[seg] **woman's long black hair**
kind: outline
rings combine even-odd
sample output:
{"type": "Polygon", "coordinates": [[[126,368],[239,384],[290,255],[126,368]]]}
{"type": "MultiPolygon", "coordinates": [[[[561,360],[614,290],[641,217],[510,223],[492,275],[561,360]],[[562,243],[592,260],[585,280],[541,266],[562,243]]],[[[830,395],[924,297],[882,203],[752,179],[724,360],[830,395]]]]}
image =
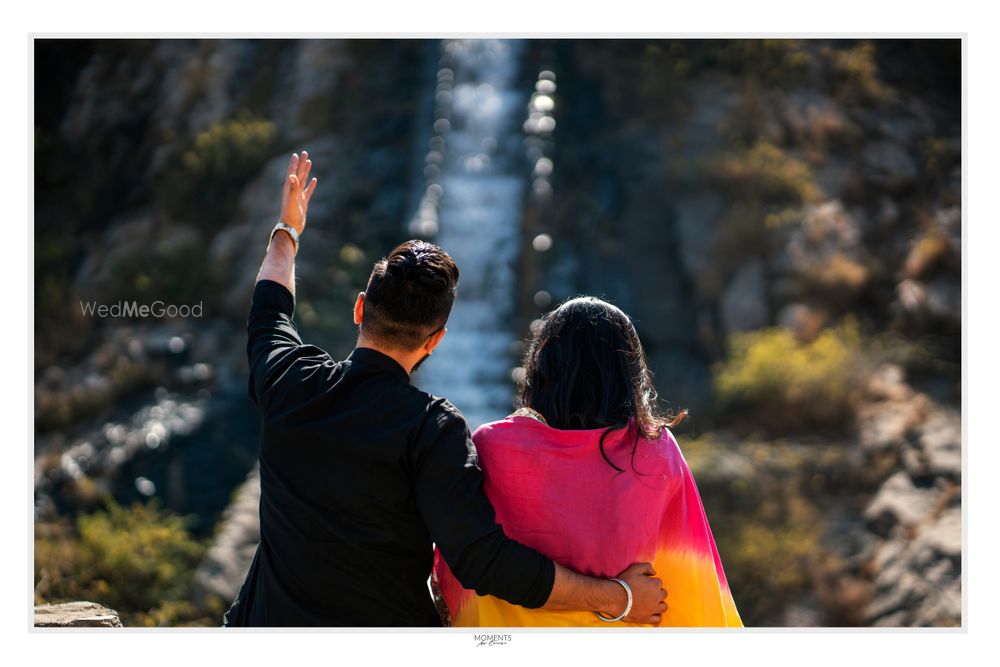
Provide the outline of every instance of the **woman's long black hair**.
{"type": "Polygon", "coordinates": [[[559,429],[585,429],[606,428],[600,439],[600,450],[604,459],[619,472],[625,472],[609,459],[604,449],[604,440],[612,431],[629,427],[631,418],[635,418],[636,432],[631,454],[633,466],[639,436],[653,440],[660,438],[662,426],[676,426],[687,416],[687,409],[675,414],[661,414],[656,406],[657,395],[639,337],[629,317],[620,308],[595,297],[583,296],[568,300],[546,315],[535,332],[523,362],[525,374],[517,393],[517,404],[539,411],[551,427],[559,429]]]}

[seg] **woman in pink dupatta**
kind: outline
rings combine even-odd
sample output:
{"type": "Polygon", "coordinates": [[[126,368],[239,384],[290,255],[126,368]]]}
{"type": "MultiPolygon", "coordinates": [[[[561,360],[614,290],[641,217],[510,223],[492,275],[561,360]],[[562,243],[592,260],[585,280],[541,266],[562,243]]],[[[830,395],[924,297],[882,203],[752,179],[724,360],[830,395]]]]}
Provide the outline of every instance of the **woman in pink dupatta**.
{"type": "MultiPolygon", "coordinates": [[[[518,390],[521,407],[507,418],[481,426],[472,436],[484,476],[485,491],[506,534],[569,568],[592,576],[613,577],[634,562],[650,562],[669,593],[660,626],[742,626],[695,482],[671,430],[685,415],[660,417],[655,409],[656,394],[639,339],[629,318],[617,307],[590,296],[569,300],[546,316],[525,357],[525,378],[518,390]]],[[[623,622],[609,622],[591,612],[558,612],[524,608],[463,588],[437,551],[431,579],[445,604],[451,625],[494,627],[527,626],[616,626],[623,622]]]]}

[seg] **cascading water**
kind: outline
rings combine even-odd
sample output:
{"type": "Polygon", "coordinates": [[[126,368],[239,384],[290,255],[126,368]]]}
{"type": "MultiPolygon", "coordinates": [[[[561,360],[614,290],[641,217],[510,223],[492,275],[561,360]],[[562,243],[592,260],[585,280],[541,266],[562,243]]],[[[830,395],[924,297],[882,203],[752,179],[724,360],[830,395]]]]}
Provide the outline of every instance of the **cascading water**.
{"type": "MultiPolygon", "coordinates": [[[[437,242],[454,257],[461,271],[457,300],[442,344],[416,374],[415,384],[428,392],[449,398],[465,414],[471,429],[510,413],[512,393],[510,350],[516,336],[512,324],[515,307],[515,266],[522,207],[528,176],[523,168],[522,131],[533,136],[551,131],[554,126],[546,111],[533,110],[527,127],[524,122],[526,96],[514,86],[524,43],[510,40],[456,40],[443,42],[431,55],[436,88],[424,119],[434,130],[426,144],[422,139],[417,155],[420,187],[413,193],[416,213],[409,225],[409,234],[437,242]]],[[[260,482],[252,474],[220,525],[214,546],[196,574],[196,588],[230,600],[240,587],[258,538],[256,515],[260,482]]],[[[534,196],[545,196],[551,164],[535,141],[528,141],[527,159],[536,163],[534,196]]],[[[541,94],[555,90],[551,81],[538,86],[541,94]]]]}
{"type": "Polygon", "coordinates": [[[515,311],[515,276],[521,211],[527,182],[522,169],[521,133],[526,97],[517,87],[517,74],[524,43],[518,40],[447,40],[442,44],[437,79],[435,120],[424,162],[425,186],[409,229],[411,234],[434,241],[453,257],[461,271],[457,297],[443,342],[416,374],[415,384],[429,393],[447,397],[464,413],[472,431],[483,423],[504,417],[511,409],[512,390],[510,349],[515,339],[512,322],[515,311]]]}

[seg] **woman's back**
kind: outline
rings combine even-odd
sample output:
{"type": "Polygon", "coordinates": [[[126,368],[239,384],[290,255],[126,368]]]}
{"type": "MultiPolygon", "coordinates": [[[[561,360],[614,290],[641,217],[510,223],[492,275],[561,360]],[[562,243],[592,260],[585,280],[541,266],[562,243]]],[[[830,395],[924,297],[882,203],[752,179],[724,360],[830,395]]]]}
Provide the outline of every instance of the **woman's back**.
{"type": "MultiPolygon", "coordinates": [[[[635,562],[651,561],[668,591],[668,611],[663,615],[662,626],[741,626],[692,475],[670,431],[664,426],[660,440],[637,439],[634,428],[614,430],[604,440],[605,461],[598,446],[605,429],[563,430],[552,428],[532,417],[515,415],[479,428],[473,436],[485,478],[485,488],[506,534],[573,570],[594,576],[611,577],[635,562]],[[626,472],[619,473],[607,460],[626,472]]],[[[517,607],[490,596],[478,596],[460,586],[437,553],[434,574],[455,625],[480,626],[610,626],[590,612],[552,612],[517,607]]]]}

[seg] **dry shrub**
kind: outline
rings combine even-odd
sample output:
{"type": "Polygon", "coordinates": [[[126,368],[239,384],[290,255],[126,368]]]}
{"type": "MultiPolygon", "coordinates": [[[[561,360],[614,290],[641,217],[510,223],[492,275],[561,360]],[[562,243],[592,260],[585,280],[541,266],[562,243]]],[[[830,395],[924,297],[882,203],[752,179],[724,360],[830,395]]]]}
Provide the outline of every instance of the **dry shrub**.
{"type": "Polygon", "coordinates": [[[771,432],[792,432],[805,428],[827,428],[841,431],[850,425],[854,381],[860,369],[861,355],[861,338],[856,318],[849,314],[837,325],[827,329],[809,343],[800,342],[793,331],[781,328],[771,328],[750,332],[735,333],[731,336],[728,358],[716,367],[715,387],[720,411],[740,415],[771,432]]]}
{"type": "Polygon", "coordinates": [[[105,510],[79,516],[75,522],[38,523],[35,530],[35,604],[80,600],[95,601],[118,611],[126,625],[141,626],[191,624],[218,625],[219,601],[208,601],[209,609],[199,608],[192,601],[191,584],[195,569],[205,553],[205,544],[189,535],[184,518],[160,509],[155,502],[123,507],[110,500],[105,510]]]}

